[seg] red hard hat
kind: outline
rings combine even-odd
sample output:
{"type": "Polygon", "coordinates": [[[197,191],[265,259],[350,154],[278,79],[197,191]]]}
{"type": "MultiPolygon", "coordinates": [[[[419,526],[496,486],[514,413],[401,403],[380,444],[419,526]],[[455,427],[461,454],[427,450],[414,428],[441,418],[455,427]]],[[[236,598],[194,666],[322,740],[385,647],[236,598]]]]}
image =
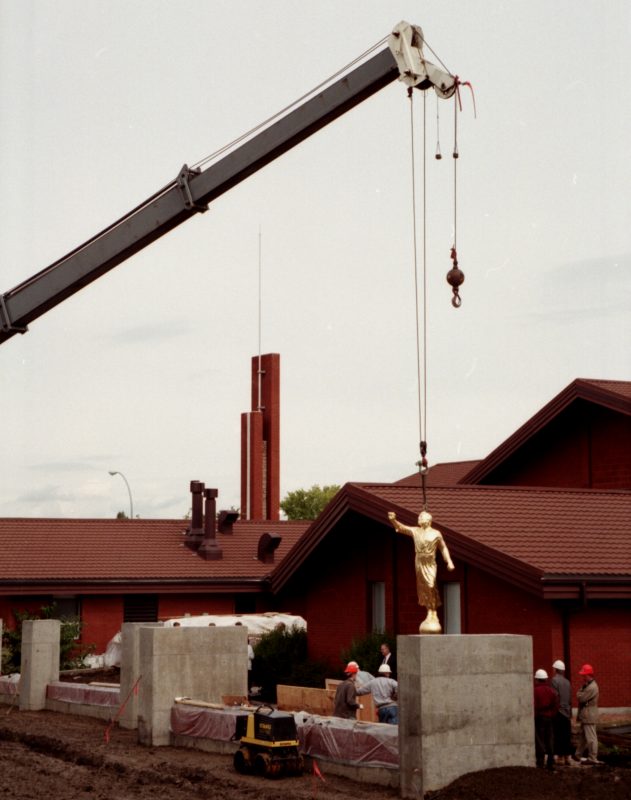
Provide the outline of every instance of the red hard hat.
{"type": "Polygon", "coordinates": [[[592,675],[594,674],[594,670],[591,664],[584,664],[579,671],[579,675],[592,675]]]}
{"type": "Polygon", "coordinates": [[[358,672],[359,670],[357,664],[353,662],[349,662],[344,670],[346,674],[354,674],[358,672]]]}

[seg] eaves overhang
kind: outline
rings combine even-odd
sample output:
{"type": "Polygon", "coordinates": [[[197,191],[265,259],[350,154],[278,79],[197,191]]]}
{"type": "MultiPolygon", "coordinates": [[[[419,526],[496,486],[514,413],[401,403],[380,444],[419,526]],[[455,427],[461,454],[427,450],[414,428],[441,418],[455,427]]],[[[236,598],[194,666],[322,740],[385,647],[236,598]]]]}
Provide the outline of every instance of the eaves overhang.
{"type": "Polygon", "coordinates": [[[158,594],[191,593],[198,594],[203,590],[211,594],[224,592],[239,593],[263,593],[269,591],[269,576],[251,578],[169,578],[165,579],[155,578],[128,578],[106,579],[99,578],[53,579],[0,580],[0,595],[25,596],[66,592],[76,594],[103,595],[145,593],[158,594]]]}
{"type": "Polygon", "coordinates": [[[586,603],[591,600],[631,600],[631,575],[589,574],[564,575],[547,574],[542,577],[542,592],[545,600],[568,600],[586,603]]]}
{"type": "MultiPolygon", "coordinates": [[[[452,557],[538,597],[548,600],[559,599],[577,600],[594,599],[619,599],[631,596],[631,575],[575,574],[549,574],[542,568],[509,555],[441,522],[440,515],[434,515],[434,525],[445,535],[452,557]]],[[[274,595],[278,593],[310,555],[346,514],[353,512],[382,523],[388,528],[387,511],[395,511],[403,524],[416,525],[417,514],[408,507],[404,507],[376,495],[359,485],[350,483],[345,485],[270,576],[270,587],[274,595]]]]}

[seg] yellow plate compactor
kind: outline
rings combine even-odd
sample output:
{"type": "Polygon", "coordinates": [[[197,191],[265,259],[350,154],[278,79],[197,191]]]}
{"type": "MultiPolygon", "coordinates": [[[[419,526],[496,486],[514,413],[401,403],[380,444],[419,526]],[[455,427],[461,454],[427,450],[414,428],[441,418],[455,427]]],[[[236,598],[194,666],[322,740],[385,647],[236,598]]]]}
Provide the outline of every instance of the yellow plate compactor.
{"type": "Polygon", "coordinates": [[[304,767],[303,759],[300,754],[295,721],[292,714],[276,710],[270,706],[260,705],[253,713],[237,717],[235,739],[240,739],[240,748],[234,755],[234,766],[237,771],[244,774],[251,773],[272,778],[287,775],[301,775],[304,767]]]}

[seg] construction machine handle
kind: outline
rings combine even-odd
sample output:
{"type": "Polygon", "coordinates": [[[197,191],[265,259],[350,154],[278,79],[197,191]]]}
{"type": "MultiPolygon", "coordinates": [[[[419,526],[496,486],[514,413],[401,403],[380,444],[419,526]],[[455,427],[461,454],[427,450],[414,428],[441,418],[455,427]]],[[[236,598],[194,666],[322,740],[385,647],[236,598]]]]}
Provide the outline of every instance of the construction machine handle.
{"type": "Polygon", "coordinates": [[[262,704],[258,706],[257,706],[254,713],[257,714],[261,713],[262,709],[267,709],[270,711],[269,712],[273,713],[275,709],[274,709],[272,705],[268,704],[262,704]]]}

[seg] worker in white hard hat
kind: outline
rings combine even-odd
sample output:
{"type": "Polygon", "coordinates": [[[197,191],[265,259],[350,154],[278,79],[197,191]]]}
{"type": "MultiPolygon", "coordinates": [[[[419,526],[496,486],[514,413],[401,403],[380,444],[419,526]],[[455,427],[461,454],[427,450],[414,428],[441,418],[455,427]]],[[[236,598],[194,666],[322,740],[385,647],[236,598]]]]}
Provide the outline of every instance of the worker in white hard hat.
{"type": "Polygon", "coordinates": [[[391,667],[387,664],[381,664],[378,670],[378,677],[372,679],[357,689],[357,694],[360,695],[371,693],[377,712],[379,722],[390,724],[398,724],[398,717],[397,694],[398,685],[396,681],[391,678],[391,667]]]}
{"type": "Polygon", "coordinates": [[[565,663],[558,659],[552,664],[553,676],[550,683],[559,696],[559,708],[553,722],[554,744],[555,762],[560,765],[571,766],[570,756],[573,752],[571,740],[571,724],[572,708],[571,685],[565,674],[566,670],[565,663]]]}
{"type": "Polygon", "coordinates": [[[554,770],[554,764],[553,721],[559,706],[558,694],[549,684],[546,670],[539,668],[535,673],[534,704],[535,726],[535,750],[537,767],[544,767],[544,761],[547,769],[554,770]]]}

